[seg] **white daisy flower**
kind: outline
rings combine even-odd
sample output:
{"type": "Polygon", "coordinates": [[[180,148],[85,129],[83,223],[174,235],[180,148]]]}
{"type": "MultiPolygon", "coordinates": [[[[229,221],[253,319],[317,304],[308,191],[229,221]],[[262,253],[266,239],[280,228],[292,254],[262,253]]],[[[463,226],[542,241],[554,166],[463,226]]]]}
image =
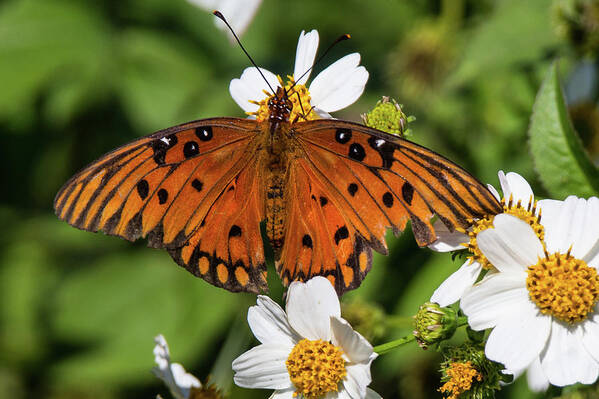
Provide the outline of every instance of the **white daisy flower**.
{"type": "MultiPolygon", "coordinates": [[[[191,3],[209,12],[217,10],[223,14],[235,32],[238,36],[242,36],[253,19],[262,1],[263,0],[187,0],[191,3]]],[[[234,37],[223,21],[218,18],[214,18],[216,27],[226,32],[231,42],[235,42],[234,37]]]]}
{"type": "Polygon", "coordinates": [[[252,331],[261,344],[246,352],[233,361],[232,366],[235,372],[234,381],[238,386],[250,388],[275,389],[272,399],[291,399],[295,397],[341,399],[381,398],[378,394],[366,387],[371,383],[370,364],[377,356],[368,340],[352,329],[348,322],[340,317],[340,304],[334,288],[325,277],[315,277],[305,283],[293,282],[289,287],[285,311],[267,296],[258,296],[256,305],[248,310],[248,322],[252,331]]]}
{"type": "MultiPolygon", "coordinates": [[[[442,306],[447,306],[458,301],[467,289],[475,283],[483,269],[493,269],[478,248],[476,238],[479,233],[492,226],[493,215],[476,221],[469,231],[459,231],[449,232],[446,226],[438,219],[434,224],[437,240],[428,247],[439,252],[445,252],[468,249],[474,254],[466,260],[461,267],[443,282],[435,291],[430,300],[442,306]]],[[[488,185],[489,189],[503,205],[504,212],[518,217],[530,223],[542,237],[542,227],[540,207],[535,202],[531,187],[523,177],[516,173],[499,171],[498,175],[503,195],[503,200],[493,186],[488,185]]]]}
{"type": "Polygon", "coordinates": [[[599,264],[599,199],[594,197],[587,200],[572,196],[562,202],[550,200],[542,204],[545,238],[543,243],[528,224],[513,216],[502,214],[494,218],[493,227],[478,234],[477,240],[481,251],[497,270],[465,293],[461,300],[461,306],[472,328],[476,330],[492,329],[485,346],[485,354],[490,359],[504,364],[508,370],[520,370],[528,368],[534,382],[541,383],[544,377],[553,385],[562,386],[580,383],[589,384],[595,382],[599,375],[599,278],[597,271],[599,264]],[[540,366],[535,368],[538,359],[540,366]]]}
{"type": "Polygon", "coordinates": [[[152,369],[154,375],[164,381],[175,399],[188,399],[192,388],[201,388],[202,386],[199,380],[191,374],[187,373],[182,365],[178,363],[172,363],[170,359],[170,354],[168,345],[163,335],[159,335],[154,338],[156,344],[153,351],[155,358],[155,363],[158,365],[152,369]]]}
{"type": "Polygon", "coordinates": [[[299,38],[296,53],[295,65],[293,75],[289,75],[286,85],[282,79],[266,69],[260,68],[264,79],[255,67],[246,68],[239,79],[233,79],[230,83],[230,92],[232,97],[243,110],[252,117],[262,120],[266,119],[268,112],[268,99],[274,95],[272,91],[279,87],[283,87],[287,90],[289,98],[293,103],[293,109],[289,120],[293,121],[300,116],[304,119],[330,118],[330,113],[344,108],[354,103],[362,94],[369,75],[365,67],[359,66],[360,60],[360,53],[353,53],[341,58],[317,75],[308,88],[306,87],[316,55],[319,41],[319,34],[315,29],[307,33],[302,31],[299,38]]]}

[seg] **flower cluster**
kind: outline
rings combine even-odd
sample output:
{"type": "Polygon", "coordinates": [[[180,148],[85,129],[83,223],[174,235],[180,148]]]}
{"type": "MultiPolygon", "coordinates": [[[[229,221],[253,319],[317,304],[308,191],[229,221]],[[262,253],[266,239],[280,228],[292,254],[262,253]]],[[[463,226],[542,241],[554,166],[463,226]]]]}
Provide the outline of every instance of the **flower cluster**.
{"type": "Polygon", "coordinates": [[[599,375],[599,277],[597,271],[599,262],[599,199],[594,197],[587,200],[572,196],[563,201],[543,200],[536,202],[529,185],[517,174],[500,172],[499,176],[503,192],[504,213],[474,223],[473,229],[459,235],[442,233],[439,240],[433,247],[438,250],[459,249],[460,244],[471,250],[473,255],[464,265],[438,288],[431,300],[446,306],[460,299],[460,306],[474,330],[492,329],[486,343],[485,351],[487,358],[504,364],[508,372],[519,376],[526,369],[529,385],[535,390],[545,390],[549,384],[560,386],[595,382],[599,375]],[[487,273],[481,281],[474,284],[484,269],[487,273]]]}

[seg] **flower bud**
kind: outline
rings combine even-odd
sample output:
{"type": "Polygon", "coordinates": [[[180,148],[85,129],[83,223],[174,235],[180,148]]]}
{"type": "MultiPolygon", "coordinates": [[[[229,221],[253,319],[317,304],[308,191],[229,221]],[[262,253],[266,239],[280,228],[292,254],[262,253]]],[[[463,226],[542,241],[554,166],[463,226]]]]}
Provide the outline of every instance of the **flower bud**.
{"type": "Polygon", "coordinates": [[[409,135],[408,123],[413,121],[416,118],[406,116],[401,107],[396,101],[384,96],[369,113],[361,115],[366,126],[378,129],[388,133],[400,136],[409,135]]]}
{"type": "Polygon", "coordinates": [[[457,327],[457,314],[453,309],[445,307],[440,307],[437,303],[425,302],[419,309],[415,317],[415,329],[413,333],[417,340],[420,346],[424,349],[429,345],[440,342],[449,338],[453,335],[457,327]]]}

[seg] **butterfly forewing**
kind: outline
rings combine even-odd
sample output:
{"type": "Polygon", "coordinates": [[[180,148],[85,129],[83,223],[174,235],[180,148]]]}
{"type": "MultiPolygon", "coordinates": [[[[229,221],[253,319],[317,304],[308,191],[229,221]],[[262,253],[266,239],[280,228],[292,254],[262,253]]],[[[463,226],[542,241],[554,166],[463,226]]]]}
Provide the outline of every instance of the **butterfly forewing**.
{"type": "Polygon", "coordinates": [[[256,137],[257,125],[255,121],[232,118],[215,118],[177,126],[137,140],[106,155],[85,168],[66,183],[56,196],[54,209],[59,217],[76,227],[92,231],[100,231],[132,240],[146,236],[151,246],[169,249],[177,262],[212,283],[233,290],[256,290],[265,288],[263,250],[258,223],[264,218],[262,210],[258,176],[249,149],[256,137]],[[208,268],[210,273],[201,273],[205,264],[190,256],[196,253],[209,253],[210,261],[218,262],[208,268]],[[229,269],[233,278],[224,278],[223,266],[229,269]],[[242,229],[244,234],[236,234],[238,228],[242,229]]]}

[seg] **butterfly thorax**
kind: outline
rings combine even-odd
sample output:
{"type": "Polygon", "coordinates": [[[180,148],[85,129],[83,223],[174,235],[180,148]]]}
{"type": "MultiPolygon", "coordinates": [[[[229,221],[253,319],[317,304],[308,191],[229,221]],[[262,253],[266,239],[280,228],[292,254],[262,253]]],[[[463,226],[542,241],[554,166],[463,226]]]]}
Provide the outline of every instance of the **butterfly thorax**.
{"type": "Polygon", "coordinates": [[[266,229],[269,240],[276,252],[283,246],[286,209],[287,200],[284,196],[288,179],[288,169],[289,161],[296,155],[298,150],[291,135],[291,123],[289,119],[293,106],[285,90],[279,86],[276,95],[268,100],[269,114],[267,119],[269,135],[267,146],[268,150],[265,181],[266,191],[266,210],[266,229]]]}

